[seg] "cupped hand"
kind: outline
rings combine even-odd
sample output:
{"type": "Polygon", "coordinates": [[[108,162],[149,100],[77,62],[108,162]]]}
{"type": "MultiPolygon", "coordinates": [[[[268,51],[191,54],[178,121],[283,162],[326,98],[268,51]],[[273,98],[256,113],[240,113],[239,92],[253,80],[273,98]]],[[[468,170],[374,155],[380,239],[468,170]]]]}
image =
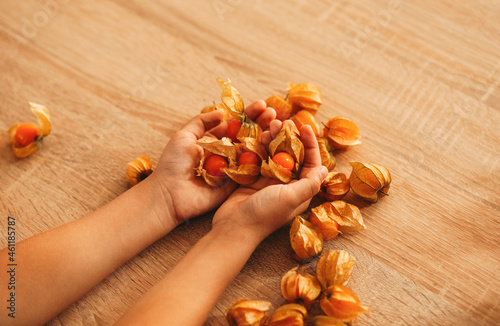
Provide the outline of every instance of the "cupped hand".
{"type": "MultiPolygon", "coordinates": [[[[321,159],[317,141],[311,127],[306,125],[300,129],[300,137],[305,149],[305,156],[302,169],[300,170],[299,179],[284,185],[276,180],[261,176],[256,182],[248,186],[239,186],[217,211],[213,220],[213,228],[226,227],[237,228],[251,235],[255,242],[259,243],[272,232],[290,221],[297,215],[306,210],[313,196],[319,192],[321,184],[326,177],[328,172],[327,168],[321,165],[321,159]]],[[[281,128],[282,124],[279,120],[273,120],[269,129],[263,136],[263,142],[268,143],[275,137],[281,128]]],[[[283,123],[294,123],[289,120],[283,123]]]]}
{"type": "MultiPolygon", "coordinates": [[[[173,136],[163,151],[155,171],[150,177],[160,193],[159,207],[158,211],[167,213],[162,215],[169,216],[175,219],[176,225],[188,219],[203,214],[218,207],[236,188],[238,184],[228,180],[224,185],[215,188],[208,185],[202,177],[197,177],[195,171],[203,155],[203,149],[197,144],[197,140],[205,135],[212,135],[220,138],[225,135],[227,128],[227,121],[223,121],[224,110],[221,109],[207,113],[198,115],[192,119],[177,132],[173,136]]],[[[246,107],[245,114],[251,119],[260,124],[263,129],[267,128],[276,115],[275,110],[266,107],[265,101],[259,100],[246,107]]]]}

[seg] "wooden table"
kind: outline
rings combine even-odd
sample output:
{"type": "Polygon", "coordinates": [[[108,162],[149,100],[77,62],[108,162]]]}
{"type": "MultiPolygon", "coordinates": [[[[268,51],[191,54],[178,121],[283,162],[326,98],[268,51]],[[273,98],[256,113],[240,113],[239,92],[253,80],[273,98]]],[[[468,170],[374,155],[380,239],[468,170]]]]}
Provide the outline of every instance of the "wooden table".
{"type": "MultiPolygon", "coordinates": [[[[346,249],[358,259],[349,285],[372,312],[361,317],[358,325],[492,325],[500,321],[500,211],[500,127],[500,1],[433,1],[383,0],[367,1],[240,1],[74,1],[52,0],[30,1],[4,0],[0,2],[0,130],[7,130],[12,124],[33,119],[27,101],[44,103],[52,113],[53,133],[45,140],[43,150],[24,160],[14,158],[5,131],[0,135],[0,218],[2,247],[7,244],[7,216],[16,217],[18,241],[78,218],[102,206],[126,190],[125,173],[126,163],[145,153],[156,163],[161,151],[177,129],[205,106],[219,100],[221,94],[214,77],[229,77],[247,102],[286,92],[287,83],[312,82],[322,90],[323,104],[316,117],[320,123],[335,115],[347,116],[357,123],[362,133],[363,144],[337,153],[337,170],[349,174],[351,161],[374,162],[388,167],[393,177],[390,195],[372,206],[350,195],[346,200],[360,206],[368,230],[339,236],[325,244],[325,249],[346,249]]],[[[182,225],[110,275],[93,290],[51,321],[49,325],[110,325],[167,272],[210,229],[210,214],[182,225]]],[[[275,308],[284,303],[278,286],[282,275],[298,263],[291,258],[288,227],[283,227],[262,243],[213,310],[205,325],[225,325],[224,312],[238,298],[270,300],[275,308]]],[[[306,265],[314,271],[316,259],[306,265]]]]}

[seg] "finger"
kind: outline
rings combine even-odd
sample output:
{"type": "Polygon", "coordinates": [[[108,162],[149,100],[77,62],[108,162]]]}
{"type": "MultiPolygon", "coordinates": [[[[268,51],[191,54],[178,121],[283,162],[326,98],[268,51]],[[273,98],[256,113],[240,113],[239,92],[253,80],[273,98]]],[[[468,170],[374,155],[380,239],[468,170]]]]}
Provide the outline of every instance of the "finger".
{"type": "Polygon", "coordinates": [[[253,103],[246,107],[244,112],[246,116],[247,116],[253,121],[257,119],[260,114],[264,112],[267,106],[265,102],[262,100],[258,100],[253,102],[253,103]]]}
{"type": "Polygon", "coordinates": [[[269,131],[270,131],[271,138],[275,138],[281,129],[283,123],[279,120],[274,120],[270,123],[269,127],[269,131]]]}
{"type": "Polygon", "coordinates": [[[321,165],[311,170],[305,177],[304,177],[295,182],[288,184],[287,187],[288,191],[292,194],[291,198],[290,207],[299,206],[305,201],[309,200],[319,192],[322,183],[325,179],[328,173],[328,169],[324,166],[321,165]]]}
{"type": "Polygon", "coordinates": [[[181,130],[189,132],[193,134],[198,138],[200,138],[204,135],[207,130],[211,130],[217,126],[223,121],[224,113],[224,109],[220,109],[207,113],[200,114],[188,121],[181,130]]]}
{"type": "Polygon", "coordinates": [[[267,107],[260,115],[259,115],[255,121],[257,123],[260,125],[262,129],[264,129],[268,128],[270,124],[276,117],[276,111],[272,108],[267,107]]]}
{"type": "Polygon", "coordinates": [[[208,130],[206,134],[209,135],[213,136],[219,139],[220,139],[223,137],[227,136],[227,131],[228,123],[227,121],[223,121],[223,122],[216,126],[216,127],[209,130],[208,130]]]}
{"type": "Polygon", "coordinates": [[[309,125],[303,125],[300,130],[300,139],[304,146],[305,154],[304,158],[303,167],[308,168],[313,168],[317,166],[321,165],[321,156],[319,150],[319,146],[315,135],[312,129],[309,125]]]}
{"type": "Polygon", "coordinates": [[[261,136],[261,141],[264,145],[267,148],[272,140],[271,134],[270,131],[264,131],[261,136]]]}

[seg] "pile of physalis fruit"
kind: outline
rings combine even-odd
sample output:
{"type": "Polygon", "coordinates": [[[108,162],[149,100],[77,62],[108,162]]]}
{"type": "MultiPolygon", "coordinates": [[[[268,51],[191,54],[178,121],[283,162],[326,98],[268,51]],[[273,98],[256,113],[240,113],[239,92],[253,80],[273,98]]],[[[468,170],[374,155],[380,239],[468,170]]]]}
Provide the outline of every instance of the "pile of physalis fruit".
{"type": "MultiPolygon", "coordinates": [[[[203,114],[223,107],[228,124],[226,136],[219,139],[212,136],[204,136],[197,142],[205,151],[195,173],[211,186],[217,187],[231,179],[239,184],[246,185],[254,182],[261,176],[274,178],[286,183],[298,178],[304,158],[304,147],[299,137],[299,131],[302,125],[310,125],[316,135],[323,165],[330,171],[322,186],[318,196],[325,201],[312,209],[308,220],[298,215],[291,224],[290,239],[293,257],[302,264],[290,270],[281,278],[281,293],[288,302],[277,309],[268,317],[272,305],[269,301],[241,299],[226,311],[226,318],[230,326],[266,325],[270,326],[291,325],[346,325],[356,321],[360,313],[366,313],[370,310],[361,304],[355,293],[346,286],[356,259],[345,250],[327,250],[318,260],[315,273],[308,272],[304,264],[323,252],[324,242],[335,238],[340,234],[366,229],[360,210],[356,206],[341,200],[349,191],[370,202],[377,202],[380,196],[387,195],[391,180],[390,172],[382,165],[357,162],[351,162],[352,171],[349,177],[342,173],[333,171],[336,163],[333,151],[360,144],[360,132],[355,123],[346,117],[336,116],[329,119],[321,130],[314,117],[322,103],[320,90],[312,83],[290,84],[285,98],[279,95],[270,96],[266,101],[267,106],[275,109],[278,119],[282,121],[289,119],[295,124],[285,124],[267,148],[261,141],[262,128],[244,115],[244,105],[240,93],[226,80],[216,79],[222,90],[222,103],[203,108],[203,114]],[[311,306],[318,302],[324,315],[311,313],[311,306]]],[[[141,156],[129,164],[127,170],[127,179],[131,186],[151,174],[151,164],[148,156],[141,156]]]]}
{"type": "MultiPolygon", "coordinates": [[[[225,109],[228,122],[227,136],[221,139],[205,136],[197,142],[205,151],[196,173],[212,186],[223,184],[229,178],[240,184],[249,184],[257,180],[259,175],[277,179],[286,183],[298,178],[304,158],[304,147],[299,137],[299,131],[302,125],[310,125],[317,137],[323,165],[330,171],[321,188],[319,196],[324,199],[324,203],[312,209],[308,219],[298,216],[293,220],[290,230],[290,240],[294,258],[303,263],[321,254],[325,241],[333,239],[339,234],[366,229],[360,210],[356,206],[340,200],[350,191],[370,202],[377,202],[379,197],[387,194],[391,180],[390,172],[382,165],[357,162],[351,162],[352,171],[349,177],[342,173],[333,171],[336,163],[333,151],[360,144],[360,132],[355,123],[346,117],[336,116],[328,119],[322,131],[315,119],[315,115],[322,103],[320,90],[312,83],[290,84],[285,98],[279,95],[270,96],[266,101],[267,106],[275,109],[278,119],[282,121],[289,119],[295,124],[284,124],[280,132],[271,142],[267,148],[260,142],[261,127],[244,115],[244,106],[241,96],[228,79],[217,81],[222,90],[222,103],[204,108],[201,112],[208,112],[220,108],[225,109]]],[[[226,311],[226,319],[231,326],[252,325],[304,325],[309,322],[313,325],[344,325],[355,321],[360,313],[365,313],[370,310],[361,304],[355,293],[346,286],[350,278],[355,258],[344,250],[327,250],[319,259],[315,273],[309,273],[304,265],[295,267],[286,273],[281,279],[281,293],[288,303],[278,308],[268,317],[272,305],[269,301],[240,299],[226,311]],[[318,302],[324,315],[309,316],[311,304],[318,302]]]]}

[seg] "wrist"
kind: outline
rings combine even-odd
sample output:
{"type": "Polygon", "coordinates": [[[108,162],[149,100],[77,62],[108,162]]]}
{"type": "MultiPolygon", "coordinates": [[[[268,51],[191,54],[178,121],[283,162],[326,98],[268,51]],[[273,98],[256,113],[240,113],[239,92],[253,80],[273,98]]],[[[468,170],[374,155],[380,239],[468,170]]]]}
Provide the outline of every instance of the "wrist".
{"type": "Polygon", "coordinates": [[[172,199],[168,193],[164,193],[154,173],[137,185],[133,187],[130,191],[135,192],[138,197],[142,198],[146,210],[145,214],[150,216],[157,221],[161,230],[163,235],[168,233],[178,225],[180,224],[176,217],[172,199]]]}
{"type": "Polygon", "coordinates": [[[229,245],[234,245],[243,246],[247,247],[253,251],[265,238],[261,233],[256,230],[240,225],[235,225],[231,223],[218,223],[214,224],[210,232],[212,236],[223,239],[228,242],[229,245]]]}

